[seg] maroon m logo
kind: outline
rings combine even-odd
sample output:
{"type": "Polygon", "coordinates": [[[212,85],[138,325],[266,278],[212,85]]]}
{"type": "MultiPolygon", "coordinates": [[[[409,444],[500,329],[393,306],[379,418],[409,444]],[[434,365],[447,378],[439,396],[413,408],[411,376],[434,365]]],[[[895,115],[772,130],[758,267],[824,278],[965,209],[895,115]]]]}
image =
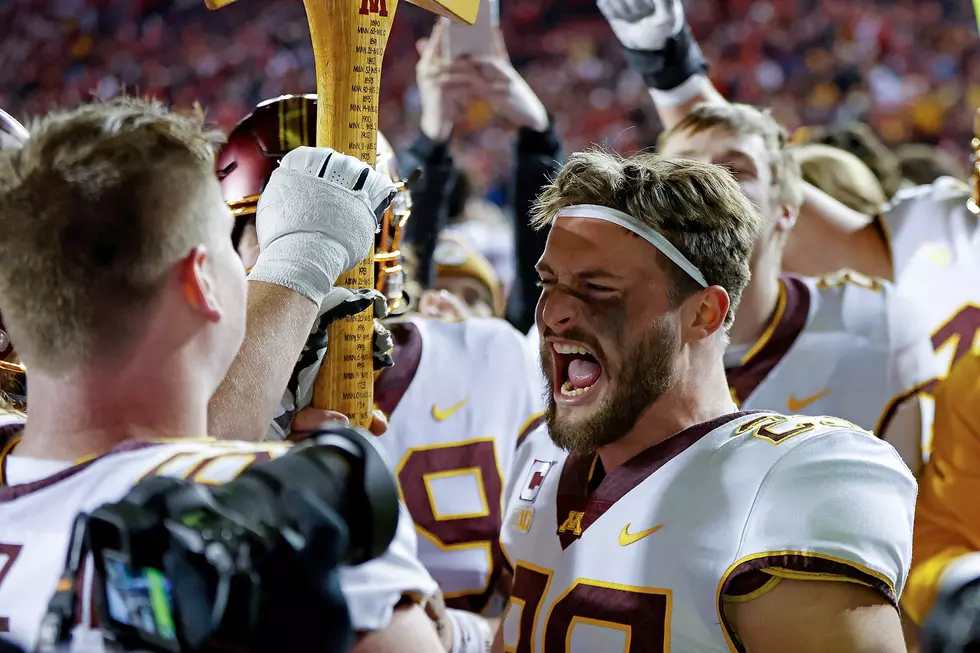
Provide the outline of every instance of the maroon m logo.
{"type": "Polygon", "coordinates": [[[382,17],[388,17],[388,12],[386,4],[386,0],[362,0],[359,13],[362,15],[367,15],[370,13],[377,14],[382,17]]]}

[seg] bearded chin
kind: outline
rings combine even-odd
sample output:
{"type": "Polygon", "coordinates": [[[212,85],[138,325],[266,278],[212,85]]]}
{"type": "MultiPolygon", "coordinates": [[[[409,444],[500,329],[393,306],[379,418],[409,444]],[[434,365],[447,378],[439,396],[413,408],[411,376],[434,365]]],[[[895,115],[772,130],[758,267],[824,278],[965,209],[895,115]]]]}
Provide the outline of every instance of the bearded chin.
{"type": "Polygon", "coordinates": [[[589,454],[620,439],[632,430],[643,413],[674,385],[675,377],[673,366],[675,353],[678,348],[678,338],[672,324],[666,318],[660,325],[649,331],[649,335],[629,351],[624,358],[625,364],[609,382],[611,390],[591,416],[576,421],[559,414],[560,410],[552,392],[548,392],[548,408],[546,413],[551,439],[555,444],[569,453],[582,455],[589,454]]]}

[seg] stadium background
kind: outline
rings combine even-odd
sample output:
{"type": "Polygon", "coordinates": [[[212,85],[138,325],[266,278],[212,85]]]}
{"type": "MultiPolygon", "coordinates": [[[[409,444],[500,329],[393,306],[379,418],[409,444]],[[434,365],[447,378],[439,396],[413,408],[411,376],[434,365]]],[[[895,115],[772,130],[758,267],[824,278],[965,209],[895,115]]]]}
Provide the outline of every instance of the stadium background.
{"type": "MultiPolygon", "coordinates": [[[[972,108],[980,105],[980,41],[969,0],[691,0],[687,5],[689,20],[712,65],[713,82],[731,99],[770,106],[787,127],[857,119],[867,121],[889,145],[915,141],[939,145],[966,163],[972,128],[972,108]]],[[[314,91],[313,62],[301,0],[243,0],[219,12],[208,12],[201,0],[0,0],[0,106],[21,118],[41,113],[56,105],[71,106],[94,97],[108,97],[122,90],[160,97],[183,107],[198,101],[221,127],[229,128],[260,100],[284,93],[314,91]]],[[[652,145],[659,128],[651,102],[638,78],[627,71],[611,32],[590,0],[502,0],[503,26],[512,61],[553,114],[569,152],[599,141],[624,152],[652,145]]],[[[385,60],[380,126],[396,146],[407,144],[418,131],[419,102],[414,84],[415,40],[429,33],[432,16],[402,1],[385,60]]],[[[472,102],[466,122],[457,126],[457,139],[478,147],[456,147],[457,156],[479,192],[500,202],[508,173],[511,139],[480,102],[472,102]]]]}

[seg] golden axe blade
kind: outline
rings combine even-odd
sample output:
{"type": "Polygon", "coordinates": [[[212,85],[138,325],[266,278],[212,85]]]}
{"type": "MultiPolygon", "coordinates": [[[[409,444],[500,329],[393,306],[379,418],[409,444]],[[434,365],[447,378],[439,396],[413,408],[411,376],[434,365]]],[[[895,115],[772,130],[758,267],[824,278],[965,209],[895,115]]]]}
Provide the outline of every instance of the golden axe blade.
{"type": "MultiPolygon", "coordinates": [[[[318,94],[317,145],[357,157],[374,166],[376,159],[378,120],[378,105],[382,60],[399,0],[304,0],[313,44],[318,94]]],[[[347,415],[353,424],[365,427],[371,425],[373,406],[373,311],[369,310],[355,316],[337,321],[328,328],[328,353],[314,386],[313,406],[337,411],[347,415]]],[[[475,23],[481,0],[407,0],[413,4],[443,16],[470,24],[475,23]]],[[[338,285],[353,288],[375,288],[373,249],[364,261],[338,281],[338,285]]],[[[236,0],[204,0],[210,9],[218,9],[236,0]]]]}

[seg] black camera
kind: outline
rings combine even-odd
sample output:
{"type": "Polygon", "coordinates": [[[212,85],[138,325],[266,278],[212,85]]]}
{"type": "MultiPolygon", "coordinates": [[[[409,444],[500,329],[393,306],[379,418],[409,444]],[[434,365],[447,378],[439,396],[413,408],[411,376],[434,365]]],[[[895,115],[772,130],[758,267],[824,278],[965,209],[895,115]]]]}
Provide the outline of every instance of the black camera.
{"type": "Polygon", "coordinates": [[[399,511],[397,490],[392,475],[365,433],[345,427],[324,430],[275,460],[253,466],[225,485],[208,486],[166,477],[152,477],[137,484],[123,500],[77,518],[64,575],[42,628],[41,644],[67,643],[75,620],[78,571],[90,551],[95,568],[96,610],[108,648],[175,653],[214,651],[347,651],[352,640],[349,617],[338,583],[338,564],[358,564],[383,554],[395,535],[399,511]]]}
{"type": "Polygon", "coordinates": [[[939,594],[925,621],[920,636],[922,653],[980,653],[980,557],[976,554],[971,554],[944,576],[939,594]]]}

